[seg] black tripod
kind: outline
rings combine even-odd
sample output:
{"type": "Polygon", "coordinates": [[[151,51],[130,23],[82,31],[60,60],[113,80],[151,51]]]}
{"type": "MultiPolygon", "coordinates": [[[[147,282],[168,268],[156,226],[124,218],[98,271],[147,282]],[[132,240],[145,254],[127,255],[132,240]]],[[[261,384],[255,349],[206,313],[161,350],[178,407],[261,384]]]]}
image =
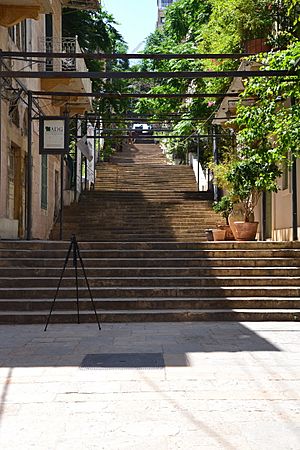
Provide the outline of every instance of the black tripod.
{"type": "Polygon", "coordinates": [[[96,318],[99,329],[100,331],[101,328],[94,300],[92,295],[87,277],[84,266],[83,261],[81,257],[77,241],[75,236],[73,233],[71,240],[69,248],[66,256],[63,268],[57,288],[54,299],[52,303],[50,311],[45,327],[44,331],[46,331],[51,317],[58,294],[62,280],[69,258],[71,251],[73,251],[73,266],[75,270],[76,289],[77,307],[77,323],[80,324],[79,303],[78,276],[78,262],[77,258],[78,256],[81,266],[89,293],[93,308],[96,318]]]}

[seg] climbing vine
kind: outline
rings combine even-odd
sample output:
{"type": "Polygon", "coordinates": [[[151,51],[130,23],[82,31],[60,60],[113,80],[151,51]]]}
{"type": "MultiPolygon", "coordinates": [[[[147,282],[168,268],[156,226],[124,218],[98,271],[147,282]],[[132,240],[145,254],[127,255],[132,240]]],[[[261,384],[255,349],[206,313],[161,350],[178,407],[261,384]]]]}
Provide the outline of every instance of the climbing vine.
{"type": "Polygon", "coordinates": [[[247,81],[237,109],[237,117],[233,122],[238,126],[239,130],[237,137],[237,141],[244,156],[251,156],[255,155],[263,161],[272,161],[277,163],[286,158],[288,154],[299,156],[300,148],[300,85],[299,81],[300,69],[300,42],[295,42],[285,50],[269,53],[265,56],[260,56],[255,59],[261,66],[261,70],[288,70],[296,74],[293,76],[285,77],[251,78],[247,81]],[[253,104],[248,104],[251,99],[253,104]]]}

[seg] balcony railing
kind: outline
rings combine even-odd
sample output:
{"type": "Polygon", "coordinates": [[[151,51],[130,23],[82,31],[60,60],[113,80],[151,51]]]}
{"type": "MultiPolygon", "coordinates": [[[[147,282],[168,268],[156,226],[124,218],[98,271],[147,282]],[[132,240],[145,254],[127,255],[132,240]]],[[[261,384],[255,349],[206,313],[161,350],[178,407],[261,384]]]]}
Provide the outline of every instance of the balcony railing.
{"type": "MultiPolygon", "coordinates": [[[[65,58],[45,58],[40,64],[39,71],[70,72],[70,78],[72,78],[72,72],[87,72],[88,70],[83,58],[67,57],[65,58]]],[[[62,38],[42,38],[40,41],[40,48],[42,52],[51,53],[65,53],[69,55],[74,53],[81,53],[82,51],[79,45],[77,37],[64,37],[62,38]]],[[[91,92],[91,80],[82,78],[84,79],[77,79],[77,82],[80,81],[85,92],[91,92]]],[[[76,79],[74,79],[74,83],[76,84],[76,79]]]]}
{"type": "MultiPolygon", "coordinates": [[[[48,53],[61,53],[61,52],[69,54],[76,53],[81,53],[81,49],[78,42],[77,37],[65,37],[60,39],[54,38],[41,38],[40,45],[41,51],[48,53]]],[[[83,71],[81,72],[87,71],[87,68],[84,59],[68,58],[47,58],[40,64],[42,65],[41,70],[50,71],[83,71]]]]}

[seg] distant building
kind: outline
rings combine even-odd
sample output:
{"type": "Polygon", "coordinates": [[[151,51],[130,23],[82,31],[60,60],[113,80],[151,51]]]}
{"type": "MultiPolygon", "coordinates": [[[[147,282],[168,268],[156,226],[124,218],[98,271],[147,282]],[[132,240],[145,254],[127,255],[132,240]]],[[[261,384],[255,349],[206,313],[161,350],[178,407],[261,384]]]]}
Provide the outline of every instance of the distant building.
{"type": "Polygon", "coordinates": [[[158,12],[157,28],[161,27],[164,23],[165,17],[165,8],[172,4],[172,3],[176,1],[177,0],[157,0],[158,12]]]}

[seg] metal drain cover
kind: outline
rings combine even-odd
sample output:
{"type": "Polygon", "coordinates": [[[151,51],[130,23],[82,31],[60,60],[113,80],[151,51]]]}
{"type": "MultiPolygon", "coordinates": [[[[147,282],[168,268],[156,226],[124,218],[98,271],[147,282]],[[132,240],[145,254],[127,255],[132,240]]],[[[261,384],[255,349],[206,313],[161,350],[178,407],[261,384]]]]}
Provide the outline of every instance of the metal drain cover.
{"type": "Polygon", "coordinates": [[[84,358],[80,366],[81,368],[90,369],[143,369],[164,368],[165,366],[164,358],[162,353],[117,353],[115,354],[87,354],[84,358]]]}

